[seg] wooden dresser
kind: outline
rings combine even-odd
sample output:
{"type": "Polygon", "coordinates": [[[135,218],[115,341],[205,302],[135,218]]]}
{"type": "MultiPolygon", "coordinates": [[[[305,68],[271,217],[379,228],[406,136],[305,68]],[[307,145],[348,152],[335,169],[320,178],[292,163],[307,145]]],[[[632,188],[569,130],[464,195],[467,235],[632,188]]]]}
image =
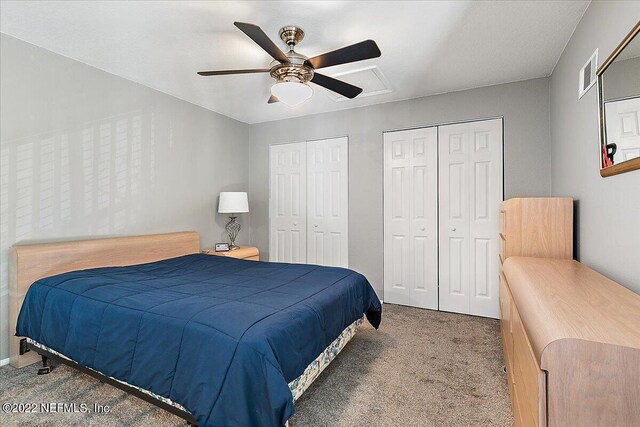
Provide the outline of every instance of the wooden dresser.
{"type": "Polygon", "coordinates": [[[501,252],[500,301],[501,327],[509,389],[516,426],[640,426],[640,296],[570,258],[572,252],[571,199],[513,199],[503,203],[501,233],[505,247],[501,252]]]}
{"type": "Polygon", "coordinates": [[[502,203],[500,213],[500,259],[501,265],[509,256],[518,256],[573,259],[573,200],[569,198],[513,198],[502,203]]]}

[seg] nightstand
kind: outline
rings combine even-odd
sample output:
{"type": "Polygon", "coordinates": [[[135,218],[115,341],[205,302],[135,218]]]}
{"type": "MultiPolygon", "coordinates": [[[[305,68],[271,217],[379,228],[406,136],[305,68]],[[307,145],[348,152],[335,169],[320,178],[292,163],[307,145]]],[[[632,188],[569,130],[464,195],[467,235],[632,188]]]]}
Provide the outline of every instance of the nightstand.
{"type": "Polygon", "coordinates": [[[259,261],[259,251],[256,247],[248,246],[240,246],[239,249],[222,252],[217,252],[213,249],[203,249],[202,253],[210,255],[222,256],[255,261],[259,261]]]}

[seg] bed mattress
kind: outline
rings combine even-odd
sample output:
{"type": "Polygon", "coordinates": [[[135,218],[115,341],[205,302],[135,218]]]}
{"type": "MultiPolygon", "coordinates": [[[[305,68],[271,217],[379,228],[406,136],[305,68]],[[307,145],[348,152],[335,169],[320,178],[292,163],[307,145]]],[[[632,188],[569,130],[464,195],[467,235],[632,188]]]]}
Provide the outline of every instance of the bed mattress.
{"type": "Polygon", "coordinates": [[[248,425],[282,426],[293,413],[294,395],[290,387],[347,327],[365,314],[375,328],[380,324],[381,305],[369,283],[362,275],[347,269],[295,264],[262,263],[196,254],[147,264],[76,271],[39,280],[30,287],[18,318],[17,332],[89,368],[177,403],[193,414],[199,425],[248,425]]]}

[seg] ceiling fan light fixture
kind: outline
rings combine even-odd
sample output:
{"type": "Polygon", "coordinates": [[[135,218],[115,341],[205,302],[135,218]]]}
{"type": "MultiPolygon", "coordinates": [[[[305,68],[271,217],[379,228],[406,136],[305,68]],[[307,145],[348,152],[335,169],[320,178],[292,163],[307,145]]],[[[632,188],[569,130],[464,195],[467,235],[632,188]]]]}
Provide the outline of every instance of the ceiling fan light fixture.
{"type": "Polygon", "coordinates": [[[277,82],[271,88],[271,94],[274,96],[280,101],[290,106],[295,106],[300,104],[308,99],[313,95],[313,91],[311,87],[304,83],[291,81],[277,82]]]}

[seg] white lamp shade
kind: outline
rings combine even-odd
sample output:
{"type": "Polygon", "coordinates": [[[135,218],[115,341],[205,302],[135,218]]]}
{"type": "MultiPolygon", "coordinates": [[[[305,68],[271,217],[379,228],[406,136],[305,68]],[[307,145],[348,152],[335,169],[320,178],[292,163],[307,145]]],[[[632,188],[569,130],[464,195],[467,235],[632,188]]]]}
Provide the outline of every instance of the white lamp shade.
{"type": "Polygon", "coordinates": [[[247,192],[221,192],[219,198],[219,202],[218,213],[249,213],[247,192]]]}
{"type": "Polygon", "coordinates": [[[280,101],[290,106],[294,106],[299,104],[310,98],[313,94],[313,89],[304,83],[296,82],[280,82],[274,84],[271,89],[271,93],[280,101]]]}

